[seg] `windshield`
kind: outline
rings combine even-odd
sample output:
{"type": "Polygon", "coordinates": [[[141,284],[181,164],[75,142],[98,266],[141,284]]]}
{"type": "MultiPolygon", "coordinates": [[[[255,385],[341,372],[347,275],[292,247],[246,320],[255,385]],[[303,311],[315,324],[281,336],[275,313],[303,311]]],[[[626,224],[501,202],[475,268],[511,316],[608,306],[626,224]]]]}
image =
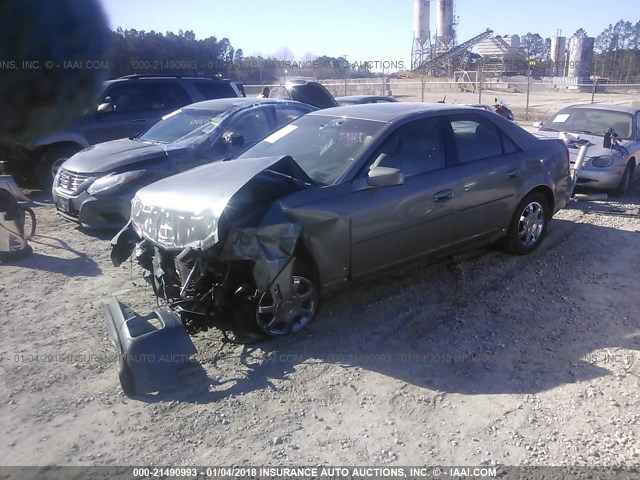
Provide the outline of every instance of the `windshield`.
{"type": "Polygon", "coordinates": [[[197,109],[181,109],[167,115],[137,139],[140,141],[145,141],[164,144],[171,143],[186,137],[193,139],[209,134],[221,121],[224,117],[226,112],[197,109]]]}
{"type": "Polygon", "coordinates": [[[243,158],[279,156],[291,155],[311,179],[320,184],[331,185],[348,169],[386,125],[386,123],[367,120],[317,115],[307,115],[275,132],[238,157],[243,158]]]}
{"type": "Polygon", "coordinates": [[[585,108],[568,108],[561,111],[545,122],[541,130],[545,131],[574,132],[594,135],[603,136],[609,128],[613,128],[621,139],[630,139],[632,130],[632,116],[628,113],[609,110],[585,108]]]}

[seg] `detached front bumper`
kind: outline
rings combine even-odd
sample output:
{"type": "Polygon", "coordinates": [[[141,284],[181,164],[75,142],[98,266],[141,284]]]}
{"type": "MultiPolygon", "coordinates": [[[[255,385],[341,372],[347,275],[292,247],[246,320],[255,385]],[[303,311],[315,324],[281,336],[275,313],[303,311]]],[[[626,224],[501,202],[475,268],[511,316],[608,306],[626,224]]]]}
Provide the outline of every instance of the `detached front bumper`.
{"type": "Polygon", "coordinates": [[[129,396],[173,389],[177,387],[180,368],[190,361],[196,350],[179,318],[167,308],[157,310],[146,316],[140,316],[114,298],[104,309],[105,322],[110,339],[118,351],[118,369],[120,381],[125,394],[129,396]]]}
{"type": "Polygon", "coordinates": [[[54,189],[53,194],[53,198],[58,214],[67,219],[80,224],[85,228],[94,229],[113,229],[120,228],[127,223],[130,217],[132,193],[128,194],[124,193],[117,195],[93,196],[86,191],[81,193],[76,196],[68,196],[54,189]]]}

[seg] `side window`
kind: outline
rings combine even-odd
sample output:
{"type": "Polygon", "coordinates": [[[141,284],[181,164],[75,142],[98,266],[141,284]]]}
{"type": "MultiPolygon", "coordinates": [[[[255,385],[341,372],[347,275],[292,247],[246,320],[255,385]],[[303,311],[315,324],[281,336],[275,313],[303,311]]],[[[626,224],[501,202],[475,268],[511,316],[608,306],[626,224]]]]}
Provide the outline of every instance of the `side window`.
{"type": "Polygon", "coordinates": [[[459,163],[465,163],[501,155],[503,151],[500,132],[496,126],[489,122],[477,117],[465,119],[456,118],[451,121],[451,125],[453,132],[454,140],[457,147],[459,163]]]}
{"type": "Polygon", "coordinates": [[[174,110],[186,105],[192,103],[189,97],[181,86],[176,83],[164,82],[165,83],[158,82],[148,85],[144,83],[145,96],[150,110],[174,110]]]}
{"type": "Polygon", "coordinates": [[[640,141],[640,111],[636,116],[636,136],[635,140],[638,141],[640,141]]]}
{"type": "Polygon", "coordinates": [[[124,85],[115,85],[106,95],[111,98],[111,102],[114,106],[114,113],[118,113],[139,112],[147,109],[146,106],[143,91],[139,84],[128,84],[124,85]]]}
{"type": "Polygon", "coordinates": [[[279,128],[284,125],[294,120],[308,112],[297,108],[289,107],[291,106],[284,107],[280,107],[276,105],[276,128],[279,128]]]}
{"type": "Polygon", "coordinates": [[[188,96],[182,87],[174,83],[146,82],[128,83],[114,86],[107,94],[111,99],[115,113],[139,112],[153,110],[174,110],[191,103],[188,96]]]}
{"type": "Polygon", "coordinates": [[[254,143],[271,133],[270,122],[266,108],[257,108],[242,114],[231,123],[224,135],[242,136],[244,140],[243,144],[247,146],[254,143]]]}
{"type": "Polygon", "coordinates": [[[370,168],[379,167],[387,167],[398,168],[407,176],[415,175],[444,168],[446,164],[444,143],[440,128],[439,119],[434,118],[414,122],[401,127],[388,138],[376,154],[370,168]]]}
{"type": "Polygon", "coordinates": [[[202,94],[204,98],[209,99],[227,98],[236,97],[237,95],[235,91],[231,85],[227,83],[219,83],[212,81],[198,81],[194,83],[195,88],[202,94]]]}

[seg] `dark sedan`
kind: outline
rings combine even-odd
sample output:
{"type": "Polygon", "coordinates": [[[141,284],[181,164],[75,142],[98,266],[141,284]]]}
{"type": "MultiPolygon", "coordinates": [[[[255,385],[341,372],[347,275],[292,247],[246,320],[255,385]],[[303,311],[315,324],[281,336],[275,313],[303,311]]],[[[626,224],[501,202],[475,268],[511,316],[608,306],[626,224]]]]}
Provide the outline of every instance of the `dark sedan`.
{"type": "Polygon", "coordinates": [[[59,214],[88,228],[119,228],[128,221],[130,213],[130,202],[138,189],[161,178],[210,162],[234,157],[281,126],[317,108],[294,101],[266,99],[228,98],[200,102],[189,105],[169,114],[143,134],[134,138],[116,140],[95,145],[74,155],[63,164],[54,181],[53,198],[59,214]]]}
{"type": "MultiPolygon", "coordinates": [[[[135,317],[115,299],[106,312],[107,328],[120,353],[169,354],[185,359],[194,350],[181,326],[192,332],[216,325],[221,318],[232,318],[272,336],[300,331],[316,315],[321,291],[410,262],[502,240],[516,254],[530,254],[541,245],[553,215],[568,202],[570,194],[569,158],[566,146],[560,140],[540,140],[506,119],[478,109],[432,104],[392,103],[341,107],[311,113],[278,130],[231,162],[218,162],[168,178],[140,190],[132,202],[132,223],[115,238],[112,257],[117,266],[133,254],[159,297],[169,299],[168,307],[148,317],[135,317]],[[136,339],[134,331],[155,315],[172,328],[162,328],[136,339]],[[168,335],[177,340],[169,345],[168,335]]],[[[168,376],[149,378],[150,366],[122,360],[121,379],[127,391],[153,389],[168,376]]]]}
{"type": "Polygon", "coordinates": [[[354,95],[350,96],[346,96],[338,97],[335,99],[340,106],[352,105],[357,104],[384,103],[398,102],[395,98],[388,96],[364,95],[354,95]]]}

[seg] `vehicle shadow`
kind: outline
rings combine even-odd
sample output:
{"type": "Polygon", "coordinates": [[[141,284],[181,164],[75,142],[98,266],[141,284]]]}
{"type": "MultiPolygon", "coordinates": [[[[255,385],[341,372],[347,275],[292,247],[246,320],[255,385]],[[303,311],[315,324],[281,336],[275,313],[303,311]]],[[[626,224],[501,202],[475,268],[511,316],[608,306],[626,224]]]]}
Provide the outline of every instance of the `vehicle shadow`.
{"type": "Polygon", "coordinates": [[[81,226],[77,226],[76,230],[83,235],[104,241],[111,241],[115,235],[119,232],[120,229],[88,229],[81,226]]]}
{"type": "Polygon", "coordinates": [[[14,262],[5,264],[17,265],[28,268],[38,270],[61,274],[71,277],[93,277],[103,274],[97,263],[86,254],[74,249],[66,242],[57,238],[40,234],[37,234],[29,240],[29,243],[35,246],[39,245],[59,250],[73,254],[74,258],[65,258],[38,253],[36,246],[33,253],[14,262]]]}
{"type": "Polygon", "coordinates": [[[533,394],[567,384],[587,381],[631,369],[638,354],[615,355],[618,348],[640,350],[640,337],[634,317],[634,309],[628,298],[628,281],[640,267],[640,256],[624,256],[625,249],[633,251],[638,240],[637,232],[555,219],[542,249],[527,257],[515,257],[496,249],[486,248],[455,256],[439,263],[391,273],[324,298],[324,310],[306,330],[295,336],[273,338],[255,345],[231,346],[214,356],[212,342],[220,339],[213,333],[204,334],[195,341],[202,368],[184,382],[179,390],[157,394],[154,399],[204,403],[263,389],[275,389],[274,382],[285,380],[302,364],[333,364],[375,372],[415,386],[441,392],[467,394],[533,394]],[[609,245],[617,245],[613,254],[609,245]]]}

